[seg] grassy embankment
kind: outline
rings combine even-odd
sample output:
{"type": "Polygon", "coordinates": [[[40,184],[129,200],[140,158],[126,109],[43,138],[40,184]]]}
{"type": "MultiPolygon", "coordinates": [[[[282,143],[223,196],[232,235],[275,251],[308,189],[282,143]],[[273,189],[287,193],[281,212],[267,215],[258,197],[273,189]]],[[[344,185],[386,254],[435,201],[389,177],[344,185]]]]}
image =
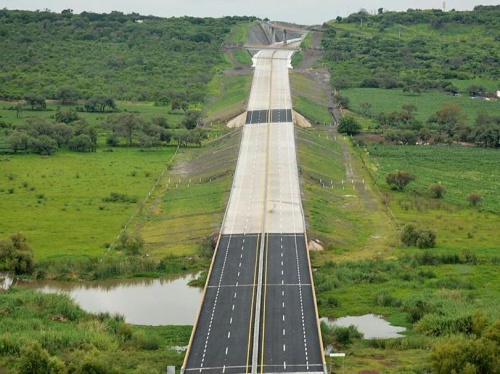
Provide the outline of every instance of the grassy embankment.
{"type": "Polygon", "coordinates": [[[308,119],[311,123],[328,124],[331,122],[331,117],[327,109],[328,107],[328,98],[322,90],[321,87],[309,78],[292,70],[290,72],[290,81],[292,93],[293,109],[301,114],[308,119]]]}
{"type": "MultiPolygon", "coordinates": [[[[255,26],[255,23],[248,23],[246,24],[240,24],[234,28],[229,38],[231,43],[236,43],[243,44],[247,43],[250,30],[255,26]]],[[[250,54],[245,50],[236,50],[232,52],[235,59],[239,64],[248,66],[252,66],[252,60],[250,54]]]]}

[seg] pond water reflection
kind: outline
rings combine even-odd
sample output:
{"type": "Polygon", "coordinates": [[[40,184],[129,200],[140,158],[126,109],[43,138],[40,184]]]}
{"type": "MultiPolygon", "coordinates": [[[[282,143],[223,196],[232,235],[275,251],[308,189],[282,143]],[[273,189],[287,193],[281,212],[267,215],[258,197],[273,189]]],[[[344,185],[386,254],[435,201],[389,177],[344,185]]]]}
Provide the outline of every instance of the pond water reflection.
{"type": "Polygon", "coordinates": [[[85,310],[93,313],[106,312],[123,315],[127,322],[140,325],[194,325],[196,315],[201,299],[202,289],[187,286],[188,281],[196,278],[196,273],[182,277],[158,279],[111,280],[92,282],[29,281],[15,280],[13,284],[19,287],[37,289],[43,292],[62,292],[67,293],[85,310]]]}
{"type": "Polygon", "coordinates": [[[399,333],[407,330],[404,327],[394,326],[385,320],[380,316],[372,314],[366,314],[368,315],[356,316],[348,316],[336,319],[321,318],[321,321],[331,325],[346,327],[353,325],[357,327],[358,331],[364,334],[364,339],[383,338],[381,339],[392,338],[399,338],[404,336],[399,333]]]}

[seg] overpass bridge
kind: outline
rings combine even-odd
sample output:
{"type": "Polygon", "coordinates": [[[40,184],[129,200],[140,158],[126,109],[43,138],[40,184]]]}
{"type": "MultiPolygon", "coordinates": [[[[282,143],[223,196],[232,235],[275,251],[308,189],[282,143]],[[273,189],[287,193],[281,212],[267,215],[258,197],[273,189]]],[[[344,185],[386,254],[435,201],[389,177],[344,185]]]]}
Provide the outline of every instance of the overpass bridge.
{"type": "Polygon", "coordinates": [[[321,339],[308,251],[298,175],[288,69],[293,52],[285,49],[262,50],[254,57],[255,71],[233,184],[219,239],[209,273],[202,304],[192,335],[182,370],[183,373],[231,374],[250,373],[327,373],[321,339]]]}

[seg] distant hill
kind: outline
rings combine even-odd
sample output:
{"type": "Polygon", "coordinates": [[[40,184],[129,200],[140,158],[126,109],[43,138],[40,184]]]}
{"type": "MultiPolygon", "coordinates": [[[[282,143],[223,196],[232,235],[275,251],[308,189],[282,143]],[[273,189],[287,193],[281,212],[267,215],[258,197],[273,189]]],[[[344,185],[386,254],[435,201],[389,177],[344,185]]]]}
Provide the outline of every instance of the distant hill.
{"type": "MultiPolygon", "coordinates": [[[[433,10],[409,10],[405,12],[384,12],[381,8],[378,15],[371,15],[366,12],[358,12],[344,19],[340,17],[329,23],[330,28],[324,33],[322,44],[325,50],[325,59],[331,67],[332,81],[334,88],[340,89],[350,87],[374,87],[388,88],[405,87],[422,90],[437,88],[453,93],[463,88],[453,86],[454,82],[478,79],[498,81],[500,74],[500,6],[478,6],[472,11],[465,12],[433,10]]],[[[490,90],[496,89],[491,85],[490,90]]]]}
{"type": "Polygon", "coordinates": [[[61,13],[20,11],[2,9],[0,13],[0,36],[2,40],[0,59],[0,99],[19,99],[29,92],[52,99],[60,86],[70,86],[80,91],[84,99],[96,94],[110,95],[119,100],[147,101],[160,100],[166,96],[180,95],[192,102],[204,101],[206,84],[220,66],[226,63],[219,48],[237,23],[251,21],[253,17],[196,18],[192,17],[162,18],[117,12],[102,14],[84,12],[78,15],[68,10],[61,13]]]}

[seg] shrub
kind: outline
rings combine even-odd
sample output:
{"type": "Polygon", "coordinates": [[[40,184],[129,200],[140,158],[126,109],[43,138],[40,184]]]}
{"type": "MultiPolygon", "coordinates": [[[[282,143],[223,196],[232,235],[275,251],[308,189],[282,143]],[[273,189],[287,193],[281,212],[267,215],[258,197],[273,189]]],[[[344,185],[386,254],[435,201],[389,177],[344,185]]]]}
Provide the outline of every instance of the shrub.
{"type": "Polygon", "coordinates": [[[341,306],[341,302],[335,297],[331,296],[327,298],[327,306],[331,308],[337,308],[341,306]]]}
{"type": "Polygon", "coordinates": [[[443,198],[447,191],[446,192],[446,187],[444,186],[440,183],[436,183],[431,186],[430,189],[431,196],[434,198],[439,199],[443,198]]]}
{"type": "Polygon", "coordinates": [[[398,172],[393,172],[387,175],[386,178],[386,182],[391,188],[392,189],[396,190],[403,191],[406,186],[410,183],[415,180],[415,176],[412,174],[408,172],[404,171],[396,171],[398,172]]]}
{"type": "Polygon", "coordinates": [[[363,334],[357,330],[356,326],[352,325],[345,327],[330,325],[324,322],[321,322],[321,328],[323,339],[325,345],[329,345],[333,344],[339,347],[349,347],[355,340],[363,339],[363,334]]]}
{"type": "Polygon", "coordinates": [[[39,342],[31,342],[21,350],[20,369],[20,373],[40,373],[63,374],[67,373],[65,365],[60,359],[50,356],[47,350],[43,349],[39,342]]]}
{"type": "Polygon", "coordinates": [[[466,198],[467,201],[469,202],[470,206],[478,206],[482,199],[480,195],[476,193],[470,193],[466,198]]]}
{"type": "Polygon", "coordinates": [[[400,307],[402,303],[403,302],[399,299],[391,295],[388,291],[382,291],[375,295],[374,300],[373,300],[375,305],[386,307],[400,307]]]}
{"type": "Polygon", "coordinates": [[[436,246],[436,239],[437,235],[434,231],[430,230],[421,229],[417,228],[414,224],[409,224],[404,227],[401,236],[401,241],[404,245],[408,246],[415,246],[419,248],[432,248],[436,246]]]}
{"type": "Polygon", "coordinates": [[[28,244],[26,237],[22,233],[12,234],[9,238],[0,241],[0,269],[3,269],[16,272],[14,274],[32,274],[34,267],[33,250],[28,244]]]}
{"type": "Polygon", "coordinates": [[[348,116],[346,117],[342,117],[339,123],[338,130],[338,132],[343,133],[350,135],[354,135],[360,132],[361,130],[361,126],[355,118],[348,116]]]}
{"type": "Polygon", "coordinates": [[[336,94],[335,99],[339,107],[342,108],[348,109],[350,104],[350,99],[347,97],[339,95],[337,95],[336,94]]]}
{"type": "Polygon", "coordinates": [[[129,196],[125,194],[113,192],[111,192],[109,196],[102,199],[103,202],[124,203],[134,203],[138,202],[136,197],[129,196]]]}
{"type": "Polygon", "coordinates": [[[144,240],[140,234],[141,233],[134,233],[128,237],[125,243],[124,248],[128,255],[138,255],[143,247],[145,243],[144,240]]]}
{"type": "Polygon", "coordinates": [[[333,335],[336,343],[341,346],[346,347],[352,344],[354,340],[358,340],[363,338],[363,334],[358,331],[356,326],[352,325],[346,327],[342,327],[338,326],[333,328],[333,335]]]}
{"type": "Polygon", "coordinates": [[[407,313],[408,319],[412,324],[420,320],[425,315],[432,312],[436,309],[435,305],[431,303],[426,295],[420,295],[416,296],[413,296],[407,299],[402,303],[401,310],[407,313]]]}
{"type": "MultiPolygon", "coordinates": [[[[498,356],[500,353],[498,342],[487,338],[483,339],[466,339],[461,337],[459,338],[451,339],[440,342],[435,345],[430,356],[433,372],[437,374],[454,373],[470,374],[474,373],[479,374],[496,373],[498,366],[498,356]]],[[[495,323],[490,329],[494,329],[495,323]]]]}

